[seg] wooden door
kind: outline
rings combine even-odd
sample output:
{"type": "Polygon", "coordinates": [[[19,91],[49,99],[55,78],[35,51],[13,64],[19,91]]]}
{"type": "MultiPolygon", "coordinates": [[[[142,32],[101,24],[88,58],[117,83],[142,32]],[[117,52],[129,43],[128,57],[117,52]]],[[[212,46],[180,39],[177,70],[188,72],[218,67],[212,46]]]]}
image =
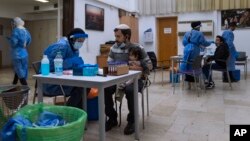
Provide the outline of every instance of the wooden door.
{"type": "Polygon", "coordinates": [[[164,18],[158,18],[157,21],[158,42],[157,55],[159,61],[164,60],[169,60],[171,55],[172,56],[177,55],[177,17],[168,17],[164,18]]]}
{"type": "Polygon", "coordinates": [[[29,63],[33,63],[32,62],[41,60],[43,55],[44,49],[48,47],[51,43],[53,43],[57,41],[57,21],[55,20],[37,20],[35,21],[27,21],[25,25],[30,32],[31,36],[32,39],[31,44],[28,48],[29,56],[29,63]]]}

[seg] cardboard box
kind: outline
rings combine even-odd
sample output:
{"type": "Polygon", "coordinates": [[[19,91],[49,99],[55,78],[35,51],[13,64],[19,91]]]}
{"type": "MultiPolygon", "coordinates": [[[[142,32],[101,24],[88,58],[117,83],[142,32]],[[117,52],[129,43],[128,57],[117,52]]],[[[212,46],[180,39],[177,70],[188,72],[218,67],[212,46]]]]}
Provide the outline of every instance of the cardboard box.
{"type": "Polygon", "coordinates": [[[109,56],[104,55],[100,55],[98,56],[97,57],[97,63],[100,69],[101,68],[109,66],[108,65],[107,61],[108,57],[109,56]]]}
{"type": "Polygon", "coordinates": [[[113,46],[109,44],[101,44],[100,47],[100,54],[102,55],[106,55],[107,57],[110,51],[110,48],[113,46]]]}

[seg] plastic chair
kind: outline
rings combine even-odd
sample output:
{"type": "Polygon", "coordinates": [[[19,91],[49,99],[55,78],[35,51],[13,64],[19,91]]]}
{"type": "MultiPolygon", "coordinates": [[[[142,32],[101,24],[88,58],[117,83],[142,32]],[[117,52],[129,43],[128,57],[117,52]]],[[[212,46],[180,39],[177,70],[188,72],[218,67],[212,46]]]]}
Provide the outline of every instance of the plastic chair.
{"type": "MultiPolygon", "coordinates": [[[[206,90],[205,87],[205,79],[203,77],[202,69],[202,65],[203,55],[199,55],[201,56],[197,56],[192,62],[186,62],[182,60],[179,62],[184,63],[191,64],[192,66],[192,70],[182,71],[178,70],[176,74],[177,75],[187,75],[192,76],[194,77],[195,85],[196,86],[195,89],[197,90],[198,94],[199,97],[199,92],[197,87],[198,85],[197,86],[197,81],[199,81],[200,85],[200,89],[202,84],[203,83],[201,83],[203,79],[204,92],[206,90]]],[[[175,82],[174,85],[173,93],[175,92],[175,88],[176,84],[175,82]]],[[[177,79],[177,77],[172,77],[175,78],[177,79]]],[[[177,82],[177,80],[173,81],[176,82],[177,82]]]]}
{"type": "Polygon", "coordinates": [[[152,71],[154,72],[154,77],[153,82],[155,82],[155,78],[156,70],[161,70],[162,72],[162,86],[163,84],[163,70],[169,68],[170,64],[170,60],[166,60],[158,61],[155,53],[153,52],[147,52],[148,55],[152,63],[153,67],[152,71]],[[163,65],[167,63],[169,65],[163,65]]]}
{"type": "MultiPolygon", "coordinates": [[[[40,74],[41,62],[42,61],[35,61],[37,62],[33,62],[32,65],[33,68],[36,74],[40,74]]],[[[36,98],[38,94],[37,87],[37,80],[35,83],[35,87],[33,101],[33,105],[35,102],[36,98]]],[[[55,99],[54,98],[54,103],[56,103],[56,100],[57,96],[62,95],[62,94],[60,94],[46,95],[45,93],[42,95],[49,97],[54,97],[55,99]]],[[[61,91],[62,91],[64,98],[64,103],[62,104],[66,105],[66,95],[63,89],[62,85],[60,85],[61,91]]]]}
{"type": "MultiPolygon", "coordinates": [[[[144,90],[146,90],[146,94],[147,110],[147,116],[149,116],[149,101],[148,92],[148,88],[151,84],[151,82],[148,78],[148,77],[144,80],[143,81],[143,86],[141,92],[138,93],[141,93],[142,97],[141,103],[142,109],[142,117],[143,129],[145,129],[145,124],[144,120],[145,122],[144,105],[145,105],[144,102],[144,90]]],[[[119,122],[118,126],[120,127],[121,123],[121,111],[122,103],[122,99],[120,99],[116,97],[115,98],[115,102],[116,112],[117,110],[117,101],[119,101],[120,102],[119,107],[119,122]]]]}
{"type": "Polygon", "coordinates": [[[236,57],[236,60],[235,65],[244,66],[244,77],[246,80],[247,76],[247,60],[248,56],[246,56],[246,52],[238,52],[239,55],[237,59],[236,57]]]}

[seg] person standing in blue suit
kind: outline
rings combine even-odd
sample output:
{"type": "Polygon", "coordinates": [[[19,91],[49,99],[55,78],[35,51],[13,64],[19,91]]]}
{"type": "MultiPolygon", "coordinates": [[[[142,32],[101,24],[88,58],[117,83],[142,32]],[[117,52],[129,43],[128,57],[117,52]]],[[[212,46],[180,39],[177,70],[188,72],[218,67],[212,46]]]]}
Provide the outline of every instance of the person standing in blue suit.
{"type": "MultiPolygon", "coordinates": [[[[193,61],[196,57],[200,55],[200,52],[203,47],[206,47],[212,45],[210,44],[215,42],[213,41],[207,41],[204,36],[202,32],[200,31],[201,23],[200,21],[196,21],[191,23],[192,30],[188,32],[186,32],[183,38],[183,42],[182,42],[184,47],[184,51],[183,62],[189,62],[193,61]]],[[[192,69],[192,65],[187,63],[181,63],[180,70],[183,71],[187,71],[192,69]]],[[[194,82],[194,78],[192,76],[186,75],[185,80],[189,82],[190,82],[194,82]]],[[[189,83],[189,87],[190,87],[190,83],[189,83]]]]}
{"type": "Polygon", "coordinates": [[[30,45],[31,41],[31,36],[29,32],[24,26],[24,21],[19,17],[15,17],[12,21],[12,28],[13,28],[12,32],[11,37],[7,37],[8,40],[11,46],[11,54],[12,62],[14,70],[14,79],[12,83],[12,84],[16,85],[18,83],[18,79],[22,85],[27,85],[28,69],[28,54],[27,47],[30,45]]]}
{"type": "MultiPolygon", "coordinates": [[[[79,49],[82,47],[85,40],[88,36],[82,29],[78,28],[74,28],[67,36],[62,38],[57,42],[52,44],[44,51],[44,55],[47,55],[50,62],[50,72],[54,72],[54,60],[57,54],[57,52],[61,52],[61,53],[63,60],[63,70],[66,70],[71,69],[75,66],[83,65],[84,61],[82,59],[79,55],[79,49]]],[[[66,96],[70,96],[69,100],[67,101],[67,105],[75,107],[82,108],[82,97],[81,95],[83,91],[82,92],[83,89],[78,87],[64,86],[63,85],[63,89],[66,95],[66,96]]],[[[59,85],[57,85],[45,84],[43,87],[43,91],[45,95],[55,96],[58,95],[63,95],[63,94],[59,85]]]]}
{"type": "Polygon", "coordinates": [[[234,71],[235,69],[235,63],[236,59],[238,56],[238,54],[236,50],[235,46],[233,42],[234,42],[234,35],[233,31],[235,30],[237,25],[235,24],[237,23],[233,22],[229,24],[229,29],[223,32],[222,36],[225,40],[225,41],[227,44],[229,48],[230,55],[229,57],[229,61],[227,65],[228,66],[228,70],[230,71],[234,71]]]}

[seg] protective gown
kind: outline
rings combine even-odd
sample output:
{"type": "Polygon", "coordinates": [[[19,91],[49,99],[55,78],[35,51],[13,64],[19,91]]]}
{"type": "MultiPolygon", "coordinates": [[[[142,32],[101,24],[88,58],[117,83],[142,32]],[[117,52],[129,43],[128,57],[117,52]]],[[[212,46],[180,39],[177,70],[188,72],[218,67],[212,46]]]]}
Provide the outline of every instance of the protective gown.
{"type": "MultiPolygon", "coordinates": [[[[63,58],[63,70],[73,69],[71,68],[75,65],[79,65],[84,64],[84,63],[81,57],[79,57],[79,51],[77,50],[73,50],[70,45],[67,39],[68,38],[62,38],[57,42],[55,43],[50,45],[44,52],[45,56],[46,54],[50,62],[50,72],[54,72],[54,59],[59,51],[60,51],[63,58]]],[[[43,86],[43,92],[47,95],[53,96],[58,95],[62,95],[62,92],[59,85],[53,85],[47,84],[43,86]]],[[[63,86],[65,93],[68,96],[72,94],[73,94],[72,91],[74,87],[68,86],[63,86]]]]}
{"type": "Polygon", "coordinates": [[[31,41],[31,36],[29,32],[24,28],[17,27],[13,29],[11,37],[9,38],[8,39],[10,43],[11,47],[11,55],[12,61],[14,68],[15,73],[17,74],[19,78],[23,78],[27,79],[28,75],[28,56],[27,47],[30,45],[31,41]]]}
{"type": "MultiPolygon", "coordinates": [[[[191,61],[195,58],[200,54],[201,47],[206,47],[211,45],[212,41],[206,41],[206,40],[202,32],[196,30],[192,30],[190,31],[185,33],[184,37],[183,38],[184,51],[183,60],[185,62],[189,62],[191,61]]],[[[183,71],[191,70],[193,65],[185,63],[181,63],[180,70],[183,71]]]]}
{"type": "Polygon", "coordinates": [[[233,42],[234,42],[234,35],[232,31],[231,30],[227,30],[223,32],[222,36],[225,40],[229,48],[230,55],[229,57],[229,61],[227,65],[228,66],[228,70],[230,71],[234,71],[235,69],[235,63],[236,59],[238,56],[238,52],[237,52],[233,42]]]}

